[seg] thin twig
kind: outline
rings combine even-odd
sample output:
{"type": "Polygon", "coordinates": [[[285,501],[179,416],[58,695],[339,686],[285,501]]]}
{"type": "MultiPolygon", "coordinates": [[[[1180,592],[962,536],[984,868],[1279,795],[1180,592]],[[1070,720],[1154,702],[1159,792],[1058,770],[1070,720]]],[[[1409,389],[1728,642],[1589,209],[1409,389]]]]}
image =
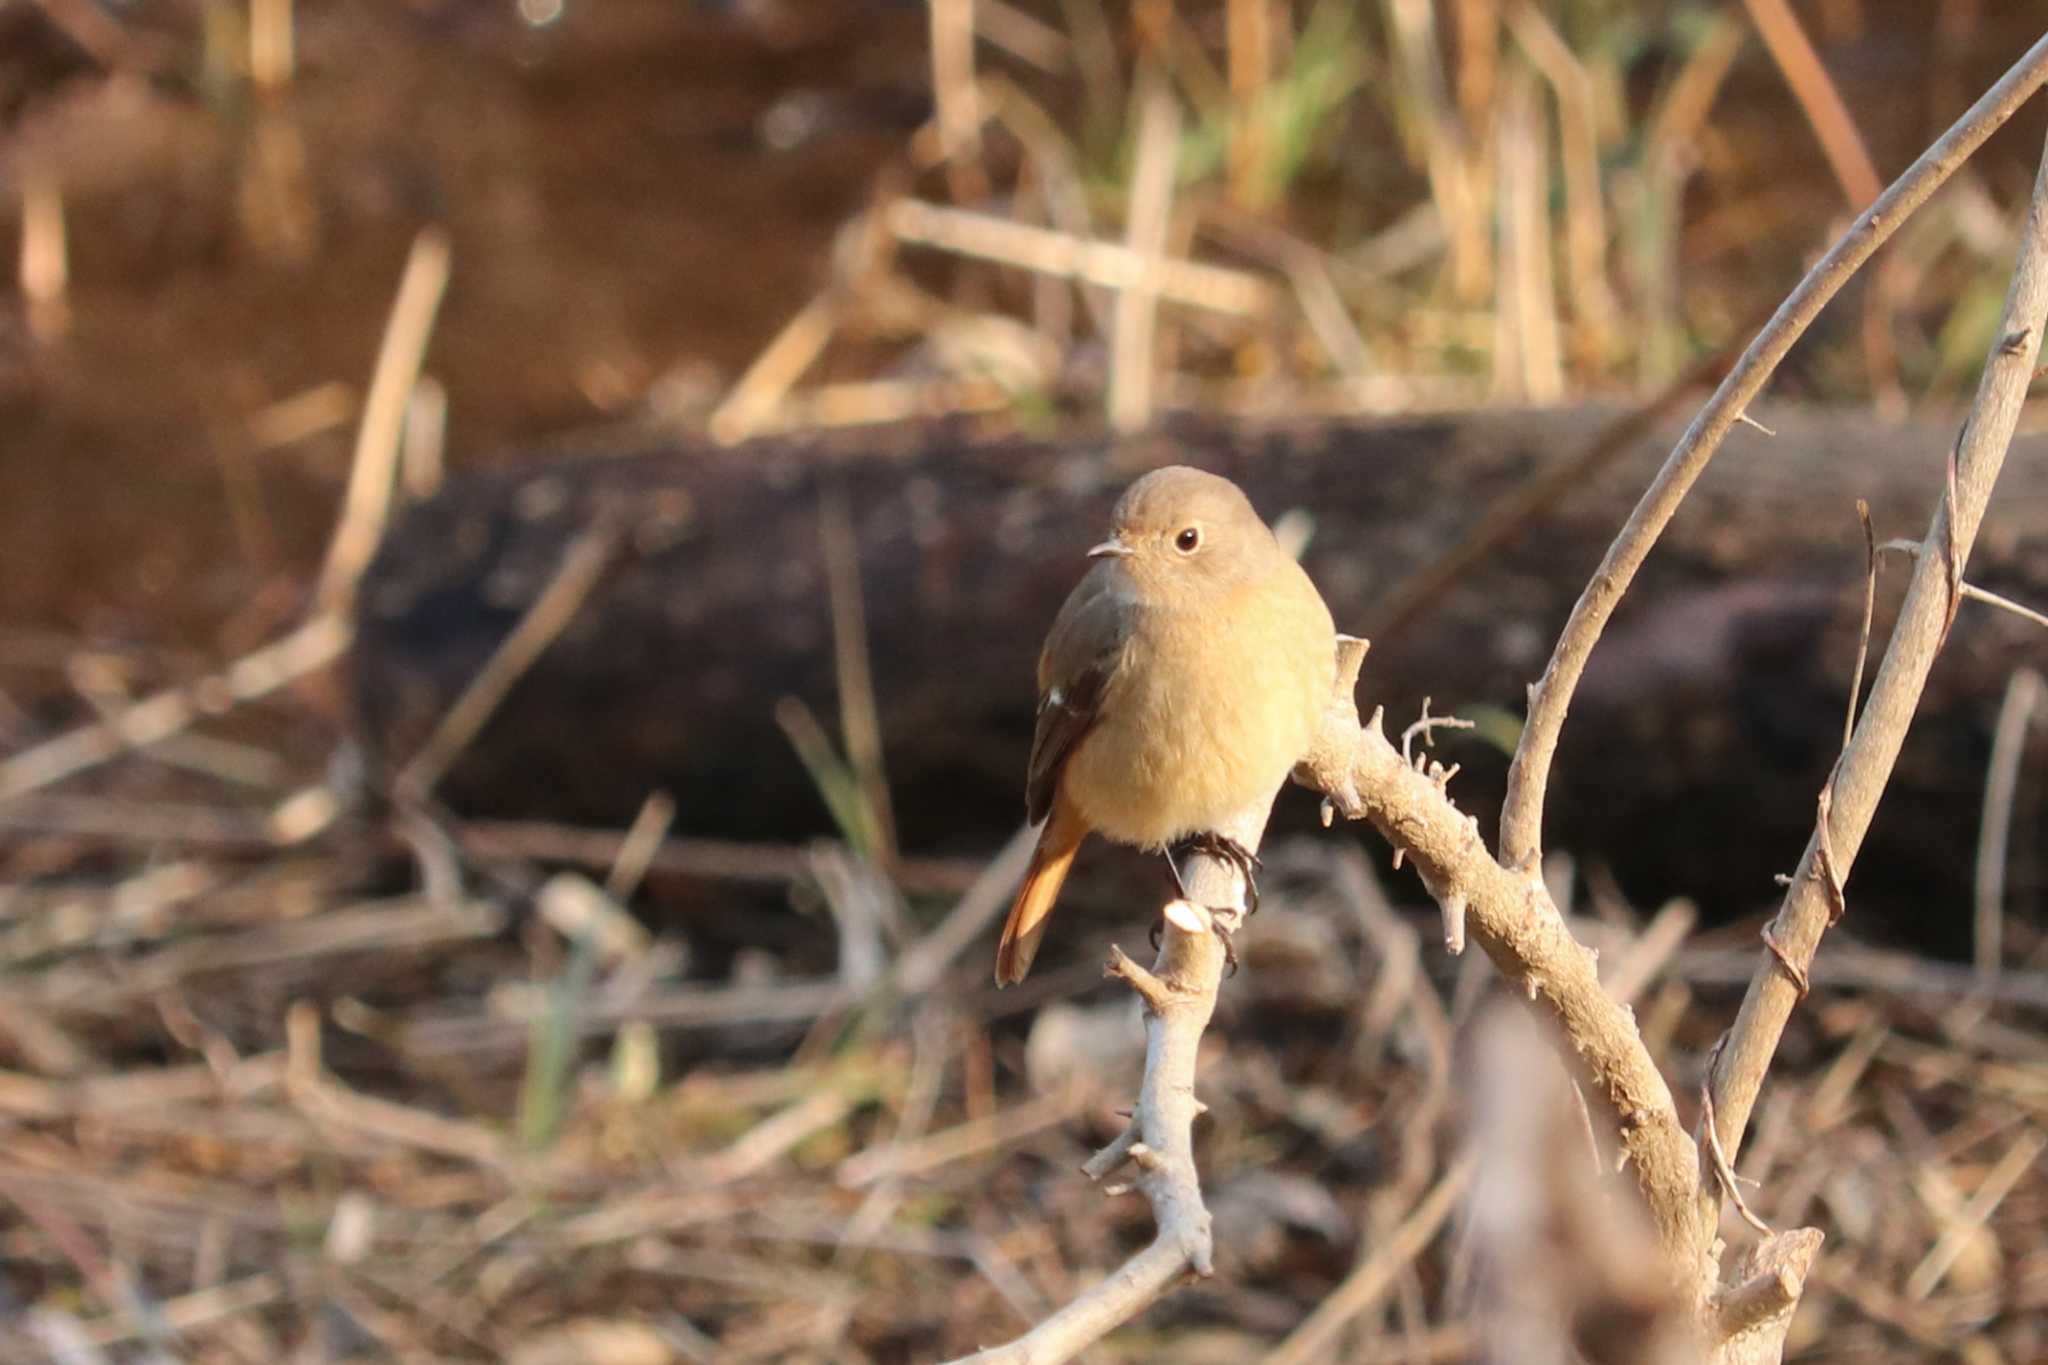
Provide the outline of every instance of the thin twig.
{"type": "Polygon", "coordinates": [[[821,555],[825,567],[833,641],[835,673],[847,759],[857,782],[872,843],[863,851],[885,870],[894,864],[896,852],[896,837],[882,744],[879,710],[873,685],[868,634],[860,573],[858,538],[844,489],[828,482],[819,504],[821,555]]]}
{"type": "MultiPolygon", "coordinates": [[[[155,1307],[161,1325],[173,1332],[195,1332],[213,1323],[274,1305],[289,1297],[289,1290],[281,1276],[264,1272],[161,1301],[155,1307]]],[[[115,1346],[146,1335],[127,1314],[91,1320],[83,1324],[83,1341],[93,1347],[115,1346]]]]}
{"type": "Polygon", "coordinates": [[[916,997],[931,989],[962,950],[979,939],[981,932],[1007,906],[1010,893],[1023,875],[1036,842],[1037,829],[1026,825],[1017,831],[938,925],[899,955],[892,970],[895,987],[907,996],[916,997]]]}
{"type": "Polygon", "coordinates": [[[1710,1086],[1703,1084],[1700,1091],[1702,1117],[1701,1129],[1706,1141],[1717,1186],[1732,1203],[1745,1223],[1761,1234],[1768,1236],[1774,1231],[1753,1212],[1740,1190],[1740,1177],[1734,1170],[1718,1138],[1710,1086]]]}
{"type": "MultiPolygon", "coordinates": [[[[1853,740],[1822,792],[1832,796],[1774,921],[1776,942],[1803,969],[1835,913],[1831,889],[1822,885],[1821,858],[1828,853],[1830,886],[1848,873],[1899,751],[1946,628],[1954,593],[1952,588],[1981,522],[2026,396],[2048,309],[2048,152],[2043,155],[1998,336],[1985,366],[1977,400],[1955,462],[1954,480],[1934,516],[1853,740]]],[[[1768,962],[1753,978],[1711,1081],[1721,1145],[1734,1155],[1798,992],[1768,962]]],[[[2044,38],[2015,72],[2048,70],[2048,38],[2044,38]]],[[[1702,1188],[1702,1220],[1711,1227],[1716,1213],[1712,1189],[1702,1188]]]]}
{"type": "Polygon", "coordinates": [[[948,1164],[996,1148],[1023,1141],[1048,1128],[1075,1117],[1075,1100],[1069,1095],[1048,1095],[939,1132],[864,1150],[841,1162],[836,1171],[837,1184],[846,1189],[864,1188],[885,1180],[920,1177],[948,1164]]]}
{"type": "Polygon", "coordinates": [[[1332,276],[1333,261],[1327,252],[1259,217],[1217,204],[1202,205],[1201,228],[1230,247],[1273,266],[1286,275],[1301,314],[1336,373],[1360,380],[1371,378],[1375,369],[1374,357],[1332,276]]]}
{"type": "Polygon", "coordinates": [[[895,201],[886,211],[885,226],[898,239],[1120,291],[1141,287],[1175,303],[1237,315],[1263,315],[1272,309],[1277,293],[1267,281],[1241,271],[1178,258],[1146,257],[1125,244],[1104,241],[909,199],[895,201]]]}
{"type": "Polygon", "coordinates": [[[974,55],[975,21],[973,0],[935,0],[929,7],[929,43],[933,93],[941,156],[965,167],[976,161],[981,153],[979,132],[983,121],[976,87],[974,55]]]}
{"type": "Polygon", "coordinates": [[[24,301],[29,332],[40,341],[53,341],[69,328],[70,308],[67,295],[69,279],[69,256],[62,186],[48,167],[31,162],[25,169],[20,190],[22,220],[16,280],[24,301]]]}
{"type": "Polygon", "coordinates": [[[413,243],[385,329],[360,420],[343,507],[313,599],[324,609],[345,612],[382,536],[390,504],[407,403],[421,366],[436,314],[449,277],[450,245],[444,230],[429,227],[418,234],[413,243]]]}
{"type": "MultiPolygon", "coordinates": [[[[669,1029],[742,1025],[807,1025],[858,1000],[835,978],[802,978],[780,983],[718,987],[679,986],[647,989],[630,1000],[597,999],[589,1003],[574,1023],[581,1037],[603,1036],[634,1020],[669,1029]]],[[[421,1054],[468,1054],[516,1049],[524,1045],[529,1023],[547,1010],[547,1001],[529,993],[496,1003],[490,1008],[445,1009],[417,1014],[405,1028],[406,1044],[421,1054]]]]}
{"type": "Polygon", "coordinates": [[[2039,711],[2046,689],[2041,673],[2025,667],[2017,669],[2009,681],[1995,727],[1986,780],[1975,865],[1973,959],[1979,981],[1987,987],[1995,986],[2003,961],[2003,920],[2007,858],[2018,775],[2030,722],[2039,711]]]}
{"type": "MultiPolygon", "coordinates": [[[[158,50],[158,44],[145,41],[112,14],[88,0],[37,0],[38,7],[52,26],[93,60],[110,72],[131,71],[152,75],[166,67],[166,55],[158,50]]],[[[182,66],[187,59],[181,52],[178,62],[182,66]]]]}
{"type": "Polygon", "coordinates": [[[2030,1171],[2048,1144],[2048,1138],[2038,1131],[2024,1131],[2005,1155],[1985,1177],[1961,1214],[1946,1230],[1906,1280],[1905,1291],[1910,1299],[1925,1299],[1935,1290],[1969,1243],[2024,1174],[2030,1171]]]}
{"type": "MultiPolygon", "coordinates": [[[[507,858],[567,863],[595,870],[608,869],[619,856],[623,837],[619,832],[538,821],[478,820],[456,822],[449,832],[467,855],[476,859],[507,858]]],[[[808,850],[801,846],[760,842],[669,836],[649,855],[648,870],[662,875],[726,881],[780,884],[801,880],[808,875],[808,850]]],[[[894,879],[908,891],[956,895],[976,883],[983,870],[978,863],[967,859],[905,858],[892,870],[894,879]]]]}
{"type": "Polygon", "coordinates": [[[291,83],[295,63],[293,0],[252,0],[249,15],[249,68],[251,81],[258,89],[267,93],[281,91],[291,83]]]}
{"type": "MultiPolygon", "coordinates": [[[[1136,1168],[1131,1183],[1150,1203],[1157,1232],[1151,1244],[1017,1340],[965,1357],[959,1365],[1019,1365],[1066,1360],[1141,1311],[1189,1273],[1206,1277],[1214,1269],[1211,1224],[1194,1157],[1192,1124],[1204,1107],[1194,1093],[1201,1038],[1215,1009],[1225,964],[1221,941],[1206,928],[1211,915],[1230,929],[1241,923],[1246,889],[1237,868],[1228,859],[1197,852],[1184,865],[1190,895],[1209,908],[1197,926],[1187,915],[1166,914],[1160,951],[1150,972],[1113,949],[1107,971],[1136,990],[1146,1002],[1146,1062],[1135,1106],[1126,1129],[1083,1168],[1097,1180],[1127,1164],[1136,1168]]],[[[1255,850],[1268,815],[1269,800],[1222,821],[1217,832],[1255,850]]]]}
{"type": "Polygon", "coordinates": [[[1226,5],[1226,55],[1230,96],[1229,198],[1237,205],[1255,211],[1265,208],[1270,193],[1263,189],[1271,131],[1261,115],[1261,105],[1271,90],[1273,67],[1273,9],[1265,0],[1230,0],[1226,5]]]}
{"type": "Polygon", "coordinates": [[[715,439],[727,445],[758,434],[786,393],[819,356],[840,325],[844,290],[835,283],[809,300],[756,357],[708,419],[707,428],[715,439]]]}
{"type": "Polygon", "coordinates": [[[232,707],[261,697],[332,662],[346,650],[353,636],[350,624],[338,615],[320,614],[282,638],[247,655],[220,671],[188,686],[170,689],[138,701],[107,721],[61,735],[0,761],[0,802],[20,797],[128,752],[155,744],[185,729],[202,716],[222,714],[232,707]]]}
{"type": "MultiPolygon", "coordinates": [[[[2048,627],[2048,615],[2008,598],[1963,580],[1957,588],[1957,596],[1962,599],[1975,601],[2016,616],[2037,626],[2048,627]]],[[[1923,547],[1920,543],[1901,539],[1892,539],[1877,547],[1884,553],[1902,553],[1915,558],[1921,554],[1923,547]]]]}
{"type": "Polygon", "coordinates": [[[394,778],[393,791],[403,803],[414,804],[424,800],[497,709],[511,689],[571,621],[612,560],[621,538],[609,519],[600,519],[583,530],[565,547],[554,573],[539,595],[444,714],[425,742],[394,778]]]}
{"type": "Polygon", "coordinates": [[[1404,133],[1420,152],[1439,220],[1449,228],[1449,273],[1452,292],[1461,301],[1474,304],[1484,297],[1493,268],[1487,229],[1493,217],[1485,195],[1485,177],[1478,173],[1476,152],[1468,146],[1442,70],[1443,42],[1436,26],[1436,6],[1425,0],[1387,0],[1388,22],[1398,80],[1395,90],[1404,133]]]}
{"type": "Polygon", "coordinates": [[[1748,408],[1790,348],[1828,302],[1887,238],[2048,78],[2048,37],[2042,39],[1858,218],[1785,300],[1696,418],[1651,483],[1579,599],[1540,682],[1532,689],[1530,711],[1511,767],[1501,826],[1501,855],[1511,866],[1532,868],[1540,863],[1542,807],[1549,773],[1570,701],[1601,632],[1664,528],[1740,413],[1748,408]]]}
{"type": "Polygon", "coordinates": [[[1676,899],[1663,906],[1624,952],[1616,955],[1606,982],[1606,989],[1619,1003],[1631,1004],[1669,963],[1683,945],[1697,919],[1696,907],[1688,900],[1676,899]]]}
{"type": "Polygon", "coordinates": [[[285,1088],[293,1103],[311,1120],[366,1137],[470,1162],[489,1168],[501,1168],[511,1157],[505,1139],[494,1129],[356,1092],[328,1075],[322,1063],[319,1010],[308,1001],[293,1003],[286,1017],[289,1058],[285,1088]]]}
{"type": "Polygon", "coordinates": [[[1874,617],[1876,585],[1880,567],[1873,522],[1867,500],[1858,498],[1856,507],[1866,546],[1866,569],[1863,605],[1859,628],[1858,643],[1844,717],[1841,749],[1846,751],[1851,741],[1862,692],[1874,617]]]}
{"type": "Polygon", "coordinates": [[[1744,0],[1752,19],[1816,135],[1839,184],[1853,207],[1868,204],[1878,195],[1881,182],[1856,125],[1800,23],[1785,0],[1744,0]]]}
{"type": "Polygon", "coordinates": [[[654,791],[645,799],[633,822],[619,842],[617,850],[606,873],[604,888],[606,894],[621,905],[629,901],[642,882],[650,865],[662,847],[677,810],[675,800],[666,791],[654,791]]]}
{"type": "MultiPolygon", "coordinates": [[[[1988,990],[1980,986],[1972,968],[1845,943],[1814,967],[1813,981],[1830,989],[1875,992],[1938,1004],[1963,998],[1982,988],[1989,1000],[2032,1009],[2048,1009],[2048,973],[2006,970],[1988,990]]],[[[1702,985],[1729,986],[1746,984],[1756,970],[1752,950],[1727,948],[1692,948],[1679,953],[1672,974],[1685,981],[1702,985]]]]}

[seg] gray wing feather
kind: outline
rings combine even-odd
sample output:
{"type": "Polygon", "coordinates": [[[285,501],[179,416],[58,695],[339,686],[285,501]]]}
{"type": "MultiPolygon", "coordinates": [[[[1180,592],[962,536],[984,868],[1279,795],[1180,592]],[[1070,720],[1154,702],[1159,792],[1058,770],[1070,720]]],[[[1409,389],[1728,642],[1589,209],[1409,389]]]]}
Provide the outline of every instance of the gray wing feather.
{"type": "Polygon", "coordinates": [[[1115,565],[1100,565],[1085,577],[1063,606],[1047,638],[1039,663],[1039,700],[1026,786],[1027,814],[1034,824],[1048,816],[1064,763],[1098,719],[1107,696],[1112,692],[1129,635],[1134,606],[1120,586],[1115,565]]]}

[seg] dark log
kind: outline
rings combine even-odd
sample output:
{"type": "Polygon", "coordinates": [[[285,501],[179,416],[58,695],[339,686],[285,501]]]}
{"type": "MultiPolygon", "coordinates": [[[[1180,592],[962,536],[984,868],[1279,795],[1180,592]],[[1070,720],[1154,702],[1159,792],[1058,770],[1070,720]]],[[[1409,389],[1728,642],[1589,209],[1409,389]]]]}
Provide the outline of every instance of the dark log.
{"type": "MultiPolygon", "coordinates": [[[[1314,519],[1306,561],[1343,629],[1374,637],[1364,692],[1399,728],[1422,702],[1482,719],[1478,734],[1442,746],[1466,768],[1454,789],[1489,831],[1515,716],[1574,598],[1676,429],[1644,437],[1396,629],[1374,636],[1388,592],[1449,548],[1489,501],[1588,446],[1617,415],[1574,410],[1252,426],[1190,420],[1124,444],[970,439],[950,428],[776,440],[728,452],[613,440],[605,454],[557,451],[509,470],[466,477],[396,523],[365,583],[353,685],[369,748],[388,765],[408,756],[548,579],[568,539],[595,515],[624,517],[631,548],[442,784],[441,794],[461,811],[620,825],[655,787],[677,797],[682,831],[777,840],[829,831],[827,811],[771,716],[778,699],[799,697],[836,733],[837,695],[819,508],[831,490],[851,509],[889,775],[904,847],[922,851],[985,849],[1019,820],[1036,646],[1122,485],[1139,469],[1178,458],[1239,480],[1270,519],[1298,508],[1314,519]]],[[[1954,432],[1805,409],[1760,414],[1777,436],[1739,428],[1647,567],[1596,658],[1573,710],[1551,799],[1549,844],[1608,863],[1635,898],[1692,893],[1713,913],[1752,909],[1773,898],[1772,875],[1794,864],[1840,736],[1866,559],[1854,501],[1869,500],[1880,539],[1924,533],[1954,432]]],[[[1954,952],[1966,942],[1971,863],[1993,716],[2013,668],[2043,660],[2048,638],[2016,617],[1966,604],[1849,893],[1869,925],[1907,926],[1921,945],[1954,952]]],[[[2035,437],[2016,451],[1972,567],[1971,580],[2033,603],[2048,602],[2048,476],[2035,437]]],[[[2022,780],[2013,903],[2037,907],[2040,887],[2031,854],[2043,815],[2037,761],[2022,780]]],[[[1880,581],[1878,639],[1903,578],[1896,566],[1880,581]]],[[[1288,820],[1307,823],[1312,802],[1283,800],[1288,820]]]]}

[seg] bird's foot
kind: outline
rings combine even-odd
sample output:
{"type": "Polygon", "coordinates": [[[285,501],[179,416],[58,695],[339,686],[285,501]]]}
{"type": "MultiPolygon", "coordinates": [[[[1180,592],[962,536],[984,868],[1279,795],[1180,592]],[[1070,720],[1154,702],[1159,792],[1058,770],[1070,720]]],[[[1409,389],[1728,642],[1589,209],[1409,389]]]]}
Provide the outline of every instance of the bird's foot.
{"type": "MultiPolygon", "coordinates": [[[[1254,872],[1263,865],[1258,857],[1236,840],[1212,831],[1206,831],[1189,837],[1176,846],[1183,852],[1205,852],[1229,862],[1238,870],[1246,885],[1246,916],[1255,913],[1259,905],[1259,894],[1254,872]]],[[[1212,929],[1223,948],[1229,973],[1234,976],[1239,968],[1239,961],[1231,931],[1225,925],[1224,913],[1214,908],[1209,908],[1209,917],[1212,929]]],[[[1193,901],[1172,848],[1163,851],[1178,896],[1184,900],[1193,901]]],[[[1151,941],[1156,951],[1160,943],[1164,918],[1152,928],[1151,941]]]]}
{"type": "MultiPolygon", "coordinates": [[[[1204,852],[1229,862],[1241,875],[1246,887],[1246,917],[1256,913],[1260,905],[1260,895],[1255,873],[1264,866],[1258,856],[1235,839],[1213,831],[1204,831],[1185,838],[1177,847],[1184,852],[1204,852]]],[[[1175,883],[1183,899],[1188,898],[1184,881],[1170,849],[1165,855],[1175,883]]]]}
{"type": "Polygon", "coordinates": [[[1239,961],[1231,931],[1227,929],[1221,919],[1211,915],[1211,929],[1221,944],[1225,957],[1228,975],[1234,977],[1239,969],[1239,961]]]}

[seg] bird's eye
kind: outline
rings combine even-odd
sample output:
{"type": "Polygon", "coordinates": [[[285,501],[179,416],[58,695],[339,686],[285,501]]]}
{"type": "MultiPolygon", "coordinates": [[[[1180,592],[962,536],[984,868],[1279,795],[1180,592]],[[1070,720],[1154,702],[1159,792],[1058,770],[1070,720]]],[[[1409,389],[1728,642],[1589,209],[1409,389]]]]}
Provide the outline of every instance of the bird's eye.
{"type": "Polygon", "coordinates": [[[1199,548],[1201,541],[1201,533],[1198,527],[1191,526],[1181,530],[1177,535],[1174,542],[1176,549],[1183,553],[1192,553],[1199,548]]]}

